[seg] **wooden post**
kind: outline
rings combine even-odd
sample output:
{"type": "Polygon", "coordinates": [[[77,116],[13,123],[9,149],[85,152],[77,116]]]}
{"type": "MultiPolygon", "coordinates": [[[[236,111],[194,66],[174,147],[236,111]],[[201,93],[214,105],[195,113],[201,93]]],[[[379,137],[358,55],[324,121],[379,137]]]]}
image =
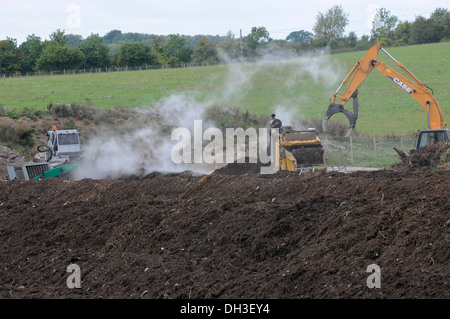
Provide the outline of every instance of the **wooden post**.
{"type": "Polygon", "coordinates": [[[401,149],[403,152],[403,138],[402,136],[400,140],[401,145],[401,149]]]}
{"type": "Polygon", "coordinates": [[[243,56],[243,51],[242,36],[242,29],[240,29],[240,46],[241,56],[243,56]]]}
{"type": "Polygon", "coordinates": [[[352,135],[350,135],[350,151],[351,161],[351,165],[355,164],[354,163],[353,156],[353,146],[352,139],[352,135]]]}
{"type": "Polygon", "coordinates": [[[375,136],[373,137],[374,151],[375,165],[377,165],[377,158],[376,143],[376,138],[375,136]]]}

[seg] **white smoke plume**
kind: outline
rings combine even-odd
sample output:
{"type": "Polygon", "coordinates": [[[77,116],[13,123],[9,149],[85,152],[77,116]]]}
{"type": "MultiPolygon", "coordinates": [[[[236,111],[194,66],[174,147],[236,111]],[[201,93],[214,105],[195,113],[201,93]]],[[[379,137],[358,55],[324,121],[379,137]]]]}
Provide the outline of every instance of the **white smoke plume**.
{"type": "Polygon", "coordinates": [[[152,125],[142,128],[131,128],[120,134],[112,134],[108,132],[90,139],[88,143],[83,148],[82,162],[80,167],[74,174],[75,179],[91,178],[95,179],[112,178],[131,175],[145,175],[155,171],[164,172],[179,172],[187,169],[186,165],[175,165],[171,159],[171,150],[176,141],[171,141],[170,134],[161,133],[161,125],[169,128],[178,127],[192,128],[194,120],[203,118],[208,105],[197,102],[186,95],[174,95],[157,101],[154,107],[136,109],[139,115],[146,116],[154,116],[157,120],[158,125],[152,125]]]}
{"type": "MultiPolygon", "coordinates": [[[[249,63],[237,60],[227,60],[227,74],[218,94],[199,100],[195,90],[169,96],[160,100],[150,107],[137,109],[138,113],[144,117],[153,117],[157,119],[158,126],[149,125],[145,127],[131,128],[124,133],[117,134],[107,133],[91,138],[87,144],[83,146],[83,160],[80,167],[74,175],[74,179],[90,178],[99,179],[135,175],[144,175],[155,171],[164,172],[180,172],[191,168],[186,165],[174,164],[171,158],[171,150],[177,142],[171,140],[170,132],[161,133],[161,126],[165,126],[171,130],[178,127],[188,128],[192,133],[194,120],[203,120],[207,109],[216,104],[233,106],[236,101],[243,97],[253,85],[253,77],[259,72],[281,67],[295,70],[285,79],[284,86],[288,88],[294,87],[308,74],[314,81],[321,83],[326,90],[330,85],[334,85],[337,79],[330,79],[330,75],[335,74],[326,52],[317,52],[313,54],[301,56],[287,54],[283,56],[265,55],[255,62],[249,63]]],[[[277,104],[273,106],[274,112],[284,123],[289,124],[289,120],[302,112],[298,101],[308,101],[308,97],[296,97],[295,102],[285,98],[277,104]]],[[[203,121],[203,129],[214,127],[214,123],[207,123],[203,121]]]]}

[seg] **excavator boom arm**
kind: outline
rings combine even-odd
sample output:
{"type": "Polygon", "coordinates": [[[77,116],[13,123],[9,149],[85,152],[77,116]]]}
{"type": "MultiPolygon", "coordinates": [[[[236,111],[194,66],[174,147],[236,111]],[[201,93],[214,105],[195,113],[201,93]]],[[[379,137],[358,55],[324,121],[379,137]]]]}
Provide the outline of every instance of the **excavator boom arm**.
{"type": "Polygon", "coordinates": [[[373,67],[370,62],[377,59],[378,53],[381,48],[382,47],[378,44],[368,50],[365,56],[357,62],[336,91],[331,99],[331,103],[335,103],[336,96],[341,99],[340,105],[344,106],[346,102],[350,99],[361,84],[363,82],[373,69],[373,67]],[[341,96],[337,94],[343,86],[347,83],[350,78],[351,80],[344,95],[341,96]]]}
{"type": "Polygon", "coordinates": [[[441,109],[437,100],[424,84],[414,77],[402,66],[401,67],[415,80],[413,81],[393,70],[385,63],[380,61],[373,61],[373,65],[377,70],[395,83],[399,87],[417,101],[422,107],[427,114],[428,120],[428,128],[435,129],[443,128],[444,124],[443,115],[441,109]]]}
{"type": "Polygon", "coordinates": [[[437,100],[428,89],[428,87],[419,80],[412,74],[399,62],[392,57],[387,51],[382,48],[380,44],[376,44],[368,50],[364,57],[358,61],[348,74],[331,98],[331,102],[322,123],[325,132],[327,129],[327,123],[330,117],[335,114],[341,112],[345,114],[349,121],[350,126],[346,136],[350,136],[356,124],[358,116],[358,111],[357,90],[373,69],[377,69],[381,73],[391,80],[404,91],[417,101],[423,108],[427,114],[428,120],[428,127],[431,129],[443,128],[444,124],[443,115],[437,100]],[[380,50],[387,54],[411,79],[404,76],[395,71],[382,61],[378,61],[378,54],[380,50]],[[350,98],[353,98],[353,113],[345,109],[344,106],[350,98]],[[340,90],[350,79],[346,90],[342,96],[338,94],[340,90]],[[339,103],[335,101],[338,97],[340,99],[339,103]]]}

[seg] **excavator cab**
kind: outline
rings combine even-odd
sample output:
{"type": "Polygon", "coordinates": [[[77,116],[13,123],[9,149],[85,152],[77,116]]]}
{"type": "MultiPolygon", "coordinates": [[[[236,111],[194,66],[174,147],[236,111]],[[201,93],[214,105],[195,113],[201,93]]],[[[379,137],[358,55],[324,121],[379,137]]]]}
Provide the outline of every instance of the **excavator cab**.
{"type": "Polygon", "coordinates": [[[59,162],[76,162],[80,159],[81,151],[81,147],[79,139],[78,132],[76,129],[62,130],[57,130],[54,126],[53,130],[47,131],[47,144],[38,146],[38,152],[45,152],[45,158],[46,162],[53,162],[59,164],[59,162]]]}
{"type": "Polygon", "coordinates": [[[425,146],[436,143],[441,143],[446,141],[449,140],[449,132],[447,128],[442,128],[444,129],[437,129],[419,130],[416,137],[416,142],[415,149],[418,149],[425,146]]]}

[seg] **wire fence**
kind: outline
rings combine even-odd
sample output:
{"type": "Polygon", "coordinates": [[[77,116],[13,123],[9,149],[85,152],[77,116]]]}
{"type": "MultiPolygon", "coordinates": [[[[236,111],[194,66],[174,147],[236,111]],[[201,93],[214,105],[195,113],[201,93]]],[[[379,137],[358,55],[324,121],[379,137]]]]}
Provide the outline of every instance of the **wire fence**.
{"type": "Polygon", "coordinates": [[[415,137],[396,137],[352,136],[348,138],[344,137],[334,137],[326,136],[322,139],[322,143],[328,155],[328,165],[345,166],[378,167],[389,167],[393,164],[400,162],[400,158],[394,147],[408,154],[411,150],[415,148],[415,137]]]}
{"type": "Polygon", "coordinates": [[[194,67],[208,66],[212,64],[206,62],[200,63],[184,63],[173,65],[153,66],[155,65],[146,65],[135,67],[115,67],[93,68],[85,68],[74,70],[65,70],[65,69],[58,71],[44,71],[28,72],[24,73],[18,72],[6,74],[0,74],[0,78],[13,78],[35,76],[46,76],[63,75],[86,74],[98,73],[119,72],[140,71],[149,70],[168,69],[172,69],[194,67]]]}

